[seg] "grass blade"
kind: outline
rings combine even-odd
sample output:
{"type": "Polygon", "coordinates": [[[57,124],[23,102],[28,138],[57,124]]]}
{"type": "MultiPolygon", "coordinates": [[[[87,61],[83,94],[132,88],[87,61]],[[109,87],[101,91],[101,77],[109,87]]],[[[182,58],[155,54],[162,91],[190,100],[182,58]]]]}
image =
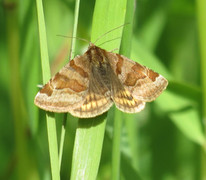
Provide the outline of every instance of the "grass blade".
{"type": "MultiPolygon", "coordinates": [[[[198,23],[199,37],[200,51],[201,63],[200,61],[201,72],[201,76],[202,94],[202,118],[204,126],[204,130],[206,130],[206,124],[205,126],[206,116],[206,50],[205,52],[206,46],[206,30],[205,32],[206,26],[206,1],[202,0],[197,0],[197,13],[198,23]]],[[[206,164],[206,154],[205,156],[206,147],[205,143],[204,143],[202,155],[202,174],[202,179],[205,179],[206,177],[206,170],[205,172],[206,164]]]]}
{"type": "MultiPolygon", "coordinates": [[[[123,113],[117,110],[115,111],[114,122],[113,140],[112,151],[112,179],[120,179],[120,174],[121,154],[121,137],[123,118],[123,113]]],[[[126,9],[125,19],[125,23],[129,23],[129,24],[124,26],[123,31],[122,39],[121,44],[120,51],[119,53],[124,55],[128,57],[130,57],[131,44],[132,34],[133,25],[134,7],[134,1],[128,1],[124,4],[126,9]]],[[[127,119],[126,123],[133,122],[134,124],[134,121],[128,121],[127,119]]]]}
{"type": "MultiPolygon", "coordinates": [[[[67,113],[65,113],[62,125],[61,134],[60,142],[59,155],[59,166],[61,170],[61,165],[63,152],[63,148],[65,136],[66,129],[67,117],[67,113]]],[[[72,37],[76,37],[77,31],[78,18],[79,14],[79,10],[80,0],[76,0],[74,18],[74,24],[72,37]]],[[[71,54],[70,52],[70,58],[68,59],[72,59],[74,58],[75,46],[76,42],[76,38],[73,38],[72,41],[72,45],[70,50],[71,54]]]]}
{"type": "Polygon", "coordinates": [[[80,179],[91,180],[96,179],[97,174],[99,166],[103,141],[106,122],[106,114],[103,115],[96,118],[86,119],[79,119],[78,126],[76,133],[75,143],[74,148],[72,163],[72,170],[71,179],[80,179]]]}
{"type": "MultiPolygon", "coordinates": [[[[55,120],[54,115],[53,113],[48,113],[47,111],[46,115],[47,127],[48,137],[49,149],[50,155],[51,171],[52,175],[52,179],[59,180],[60,180],[60,173],[59,169],[58,152],[57,139],[56,128],[56,124],[55,120]]],[[[50,76],[50,71],[48,54],[47,41],[46,35],[46,31],[44,17],[42,2],[41,0],[36,0],[37,10],[38,19],[39,31],[40,47],[41,57],[42,69],[43,83],[45,83],[49,80],[50,76]]]]}
{"type": "MultiPolygon", "coordinates": [[[[91,180],[96,178],[98,171],[101,154],[102,147],[104,135],[106,122],[106,113],[96,118],[88,119],[79,119],[78,128],[76,134],[73,156],[72,170],[71,179],[82,179],[82,178],[91,180]]],[[[93,18],[92,30],[91,41],[94,42],[98,37],[112,29],[121,25],[124,24],[124,19],[126,8],[121,4],[127,2],[123,0],[119,1],[115,0],[111,1],[107,0],[105,1],[97,0],[95,6],[93,18]]],[[[98,41],[98,44],[117,37],[121,37],[122,32],[122,28],[120,28],[108,34],[98,41]]],[[[106,43],[100,47],[102,47],[108,50],[111,50],[115,48],[119,48],[121,39],[118,39],[110,43],[106,43]]]]}

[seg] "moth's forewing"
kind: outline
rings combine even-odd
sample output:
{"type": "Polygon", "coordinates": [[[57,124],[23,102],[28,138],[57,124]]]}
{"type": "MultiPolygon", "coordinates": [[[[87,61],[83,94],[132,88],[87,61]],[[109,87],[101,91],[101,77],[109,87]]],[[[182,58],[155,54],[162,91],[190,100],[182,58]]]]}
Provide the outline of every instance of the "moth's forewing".
{"type": "Polygon", "coordinates": [[[39,107],[47,111],[58,112],[69,112],[73,109],[82,105],[88,92],[89,82],[89,78],[90,74],[89,69],[89,65],[88,60],[87,62],[84,55],[82,56],[78,56],[76,57],[72,60],[57,73],[38,93],[35,98],[35,99],[34,103],[39,107]]]}
{"type": "Polygon", "coordinates": [[[108,52],[107,57],[110,62],[112,68],[123,85],[125,89],[129,91],[135,99],[136,99],[147,102],[155,100],[166,88],[168,84],[168,81],[161,75],[148,68],[137,63],[129,59],[128,58],[118,54],[108,52]]]}

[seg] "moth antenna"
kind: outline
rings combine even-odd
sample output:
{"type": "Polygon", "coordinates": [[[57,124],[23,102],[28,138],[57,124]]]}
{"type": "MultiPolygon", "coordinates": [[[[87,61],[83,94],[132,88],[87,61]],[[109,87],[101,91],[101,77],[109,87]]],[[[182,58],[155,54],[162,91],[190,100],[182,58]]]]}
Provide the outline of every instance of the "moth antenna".
{"type": "Polygon", "coordinates": [[[95,43],[107,34],[122,27],[131,23],[125,23],[117,27],[112,29],[105,33],[101,35],[95,40],[94,44],[97,44],[95,43]]]}
{"type": "Polygon", "coordinates": [[[120,49],[118,48],[114,48],[116,49],[113,49],[109,52],[113,52],[120,49]]]}
{"type": "Polygon", "coordinates": [[[73,36],[69,37],[71,36],[60,35],[56,35],[58,36],[68,38],[75,38],[79,40],[81,40],[85,42],[90,43],[90,41],[86,40],[87,39],[76,37],[71,37],[73,36]]]}
{"type": "Polygon", "coordinates": [[[104,42],[96,46],[100,46],[99,47],[104,44],[117,39],[120,39],[122,37],[116,37],[118,38],[111,39],[104,42]]]}

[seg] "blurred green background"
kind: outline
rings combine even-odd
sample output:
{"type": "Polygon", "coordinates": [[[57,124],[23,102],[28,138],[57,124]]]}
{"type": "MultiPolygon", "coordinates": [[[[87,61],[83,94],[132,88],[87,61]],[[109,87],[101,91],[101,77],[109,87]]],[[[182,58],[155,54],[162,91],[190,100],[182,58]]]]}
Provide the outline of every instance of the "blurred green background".
{"type": "MultiPolygon", "coordinates": [[[[144,111],[134,115],[124,115],[124,121],[131,121],[134,127],[123,126],[122,134],[121,155],[121,179],[135,179],[139,178],[147,180],[197,180],[206,178],[204,170],[206,168],[204,127],[203,120],[205,116],[205,102],[203,98],[205,93],[201,88],[201,81],[204,85],[206,68],[203,53],[206,46],[204,38],[204,22],[206,18],[202,10],[206,5],[205,1],[185,0],[138,0],[135,4],[134,25],[131,58],[165,76],[169,81],[169,88],[154,102],[148,103],[144,111]]],[[[38,109],[33,103],[34,98],[39,88],[36,86],[42,83],[39,46],[38,26],[35,1],[8,1],[4,0],[0,9],[0,100],[0,179],[18,179],[18,177],[25,177],[31,179],[51,179],[46,123],[44,117],[44,111],[38,109]]],[[[61,35],[72,36],[75,0],[45,0],[43,3],[44,7],[48,46],[52,76],[68,61],[70,44],[71,39],[57,36],[61,35]]],[[[61,179],[69,179],[71,170],[71,162],[77,119],[69,116],[67,126],[61,170],[61,179]]],[[[107,122],[100,166],[98,175],[98,179],[111,179],[111,155],[113,123],[110,115],[107,122]]],[[[92,18],[95,2],[94,0],[81,0],[80,5],[78,31],[77,36],[90,40],[92,18]]],[[[75,54],[82,54],[88,46],[83,42],[77,41],[75,54]]],[[[57,114],[57,134],[59,140],[63,114],[57,114]]]]}

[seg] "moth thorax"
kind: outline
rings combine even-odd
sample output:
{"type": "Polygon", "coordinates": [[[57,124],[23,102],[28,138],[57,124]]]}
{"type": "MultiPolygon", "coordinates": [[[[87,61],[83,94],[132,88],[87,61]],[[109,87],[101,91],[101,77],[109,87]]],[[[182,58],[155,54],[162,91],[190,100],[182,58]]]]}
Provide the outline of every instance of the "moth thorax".
{"type": "Polygon", "coordinates": [[[95,66],[95,67],[99,68],[105,66],[106,68],[105,64],[106,64],[103,56],[100,55],[102,54],[96,54],[92,56],[92,62],[95,66]]]}

